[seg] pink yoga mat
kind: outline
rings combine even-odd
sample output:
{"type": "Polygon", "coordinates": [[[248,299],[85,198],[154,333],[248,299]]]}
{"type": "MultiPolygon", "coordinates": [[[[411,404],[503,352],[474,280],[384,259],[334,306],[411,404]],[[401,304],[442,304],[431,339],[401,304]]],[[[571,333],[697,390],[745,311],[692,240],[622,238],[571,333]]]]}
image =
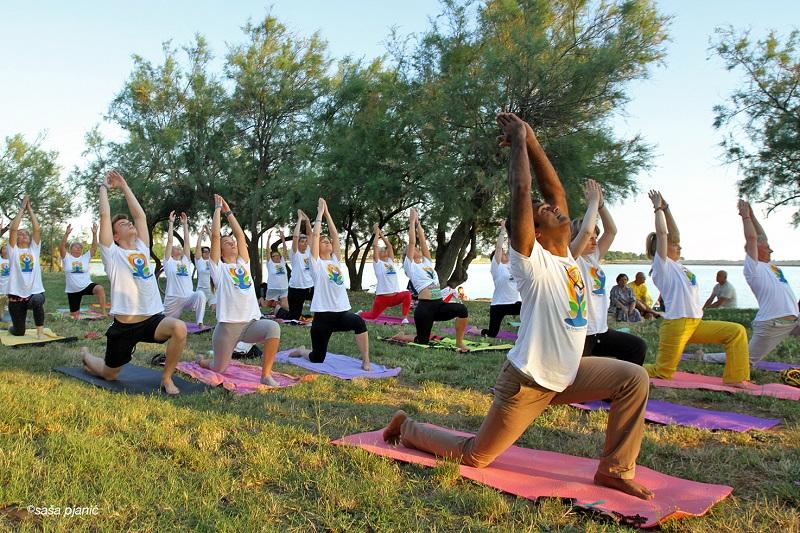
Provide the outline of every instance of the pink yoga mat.
{"type": "Polygon", "coordinates": [[[197,323],[185,322],[187,329],[188,334],[194,334],[206,332],[211,330],[212,328],[211,326],[205,325],[201,328],[197,323]]]}
{"type": "MultiPolygon", "coordinates": [[[[515,340],[519,337],[516,333],[505,331],[500,331],[495,338],[499,339],[510,340],[515,340]]],[[[475,336],[481,336],[481,329],[473,326],[471,326],[464,332],[468,335],[475,336]]],[[[441,328],[440,331],[445,334],[455,334],[455,328],[447,327],[449,328],[441,328]]]]}
{"type": "MultiPolygon", "coordinates": [[[[732,487],[701,483],[669,476],[641,466],[637,467],[636,480],[655,492],[655,499],[647,501],[610,489],[597,486],[592,481],[598,465],[597,460],[512,446],[488,467],[480,469],[461,465],[459,470],[464,477],[509,493],[532,500],[542,497],[572,498],[575,506],[596,509],[618,518],[624,523],[646,528],[654,527],[670,518],[703,515],[715,504],[728,496],[733,491],[732,487]]],[[[401,446],[389,445],[382,440],[382,430],[348,436],[332,442],[338,445],[352,445],[380,455],[411,463],[434,466],[438,460],[430,454],[401,446]]],[[[470,434],[452,431],[456,434],[465,435],[470,434]]]]}
{"type": "MultiPolygon", "coordinates": [[[[384,315],[380,315],[380,316],[374,319],[370,319],[364,318],[365,321],[381,325],[402,325],[401,323],[403,319],[400,317],[384,315]]],[[[413,325],[415,320],[411,317],[409,317],[409,324],[413,325]]]]}
{"type": "Polygon", "coordinates": [[[742,393],[757,396],[768,396],[781,399],[800,400],[800,389],[788,385],[773,383],[762,385],[751,384],[745,389],[725,385],[720,377],[711,376],[681,372],[675,372],[671,380],[656,378],[651,378],[650,383],[657,387],[683,389],[700,389],[736,393],[742,393]]]}
{"type": "MultiPolygon", "coordinates": [[[[260,367],[232,361],[224,373],[219,373],[200,367],[196,362],[179,362],[177,366],[178,370],[206,384],[213,386],[221,385],[226,389],[238,395],[250,394],[259,391],[269,391],[275,388],[260,383],[261,371],[260,367]]],[[[315,379],[313,375],[298,378],[285,374],[273,372],[272,376],[279,384],[279,388],[294,386],[301,382],[315,379]]]]}

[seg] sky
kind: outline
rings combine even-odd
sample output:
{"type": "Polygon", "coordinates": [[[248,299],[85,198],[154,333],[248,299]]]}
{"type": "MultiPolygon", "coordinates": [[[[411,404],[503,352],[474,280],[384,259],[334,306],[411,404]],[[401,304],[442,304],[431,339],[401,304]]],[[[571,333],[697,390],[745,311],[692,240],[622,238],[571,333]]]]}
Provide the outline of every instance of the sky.
{"type": "MultiPolygon", "coordinates": [[[[302,1],[276,0],[272,4],[247,0],[228,2],[204,0],[143,0],[132,2],[42,0],[35,2],[6,0],[0,22],[0,138],[21,132],[29,142],[44,134],[43,148],[58,151],[63,177],[82,160],[85,133],[97,124],[113,136],[114,128],[103,124],[105,111],[131,71],[134,53],[157,63],[162,60],[162,43],[171,39],[174,45],[187,44],[197,32],[203,35],[220,60],[228,46],[243,42],[242,25],[270,13],[299,35],[309,35],[317,30],[328,43],[333,58],[348,56],[370,58],[382,55],[392,26],[402,34],[421,33],[441,8],[435,0],[407,0],[400,2],[306,0],[302,1]]],[[[620,231],[611,249],[642,252],[645,236],[653,225],[652,207],[645,193],[652,187],[660,190],[670,205],[682,235],[683,255],[688,259],[743,259],[743,239],[736,209],[738,169],[722,162],[719,144],[723,134],[713,128],[713,106],[720,103],[743,81],[740,74],[728,72],[709,49],[715,27],[731,25],[763,37],[771,28],[785,35],[800,18],[800,2],[784,0],[747,1],[743,0],[658,0],[659,11],[672,17],[665,64],[651,68],[651,77],[629,85],[630,102],[612,122],[619,135],[641,134],[655,149],[654,168],[636,179],[639,192],[625,201],[609,206],[620,231]]],[[[775,260],[800,259],[796,245],[800,232],[789,224],[791,210],[784,208],[765,219],[763,205],[753,206],[770,238],[775,260]]],[[[72,221],[88,226],[89,221],[81,218],[72,221]]]]}

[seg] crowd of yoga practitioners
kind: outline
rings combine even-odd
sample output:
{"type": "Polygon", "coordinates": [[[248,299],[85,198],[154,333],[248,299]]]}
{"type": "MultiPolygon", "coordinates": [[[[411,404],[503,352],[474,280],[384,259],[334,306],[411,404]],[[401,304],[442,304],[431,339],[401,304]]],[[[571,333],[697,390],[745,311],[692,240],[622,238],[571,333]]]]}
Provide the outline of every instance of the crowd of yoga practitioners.
{"type": "MultiPolygon", "coordinates": [[[[388,340],[417,345],[429,345],[435,322],[455,321],[454,350],[469,353],[468,333],[496,338],[506,317],[519,317],[518,335],[496,379],[493,401],[477,434],[466,438],[411,419],[404,411],[396,411],[383,431],[384,440],[483,468],[511,446],[549,405],[608,399],[611,405],[594,483],[650,500],[654,493],[634,480],[651,378],[672,379],[688,343],[723,345],[726,353],[706,356],[725,365],[722,378],[726,385],[748,387],[751,365],[768,356],[787,335],[800,335],[798,302],[781,269],[772,262],[770,244],[749,203],[738,201],[745,247],[744,276],[759,304],[749,341],[745,327],[736,323],[704,319],[704,308],[735,305],[736,295],[722,270],[711,297],[701,305],[697,278],[681,261],[681,233],[668,203],[660,191],[650,191],[655,229],[646,239],[646,253],[652,261],[651,279],[660,294],[657,308],[647,290],[645,272],[608,280],[601,263],[618,232],[600,185],[590,178],[584,184],[585,213],[571,221],[564,187],[531,126],[512,113],[497,114],[500,147],[510,149],[508,184],[510,202],[507,217],[499,221],[490,269],[494,287],[485,328],[469,331],[470,309],[441,283],[420,215],[414,207],[409,210],[405,238],[383,234],[387,221],[372,228],[371,257],[377,284],[371,310],[352,312],[341,240],[326,199],[319,198],[315,220],[299,209],[290,239],[278,227],[266,237],[276,236],[266,263],[266,288],[257,294],[245,235],[229,203],[220,194],[213,195],[213,212],[195,214],[200,219],[211,218],[211,226],[201,225],[194,250],[190,243],[190,220],[185,213],[170,212],[162,268],[166,286],[162,297],[145,212],[121,173],[111,170],[99,181],[99,223],[91,227],[91,244],[71,238],[73,227],[68,225],[59,246],[70,316],[79,320],[84,296],[92,297],[102,315],[110,315],[104,354],[95,355],[86,346],[79,351],[86,373],[115,381],[140,342],[167,344],[160,389],[167,395],[180,394],[172,378],[187,342],[186,314],[202,330],[208,308],[215,319],[208,358],[196,360],[202,368],[221,373],[228,368],[238,343],[263,345],[261,384],[279,386],[271,371],[281,339],[281,323],[309,323],[309,347],[295,347],[288,355],[324,363],[333,333],[352,332],[364,372],[372,370],[368,326],[391,308],[402,330],[388,340]],[[609,327],[609,314],[617,323],[659,318],[659,342],[654,364],[645,364],[647,345],[639,336],[609,327]],[[108,279],[108,292],[90,276],[90,262],[98,250],[108,279]],[[111,213],[109,199],[111,193],[123,195],[130,215],[111,213]],[[407,290],[401,290],[400,269],[411,282],[407,290]],[[181,243],[175,241],[175,218],[180,221],[181,243]]],[[[8,334],[45,340],[45,293],[41,271],[42,231],[27,194],[7,228],[8,240],[0,249],[0,315],[10,314],[8,334]],[[31,310],[35,329],[26,330],[27,311],[31,310]]]]}

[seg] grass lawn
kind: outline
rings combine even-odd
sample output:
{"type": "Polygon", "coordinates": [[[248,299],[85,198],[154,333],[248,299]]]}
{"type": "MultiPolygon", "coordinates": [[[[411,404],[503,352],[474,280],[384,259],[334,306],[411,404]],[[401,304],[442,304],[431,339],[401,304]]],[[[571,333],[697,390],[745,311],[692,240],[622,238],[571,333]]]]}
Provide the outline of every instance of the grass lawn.
{"type": "MultiPolygon", "coordinates": [[[[370,325],[372,360],[404,369],[398,379],[348,382],[325,376],[289,389],[238,398],[222,389],[175,399],[114,395],[51,371],[54,366],[79,364],[78,349],[85,344],[95,353],[103,353],[105,340],[81,340],[88,330],[104,332],[106,322],[77,322],[48,315],[46,325],[61,335],[78,336],[80,342],[25,349],[0,348],[0,530],[141,531],[334,531],[503,530],[614,531],[628,529],[607,520],[576,511],[560,500],[527,501],[459,478],[455,464],[445,463],[432,469],[398,463],[357,450],[329,445],[331,439],[384,426],[397,407],[426,421],[475,433],[492,400],[486,389],[492,386],[505,354],[458,355],[452,352],[388,345],[376,339],[397,329],[370,325]],[[28,507],[96,507],[94,517],[40,516],[24,512],[28,507]]],[[[662,527],[668,531],[757,531],[784,532],[800,530],[800,402],[722,393],[652,388],[651,397],[695,406],[784,419],[784,424],[773,431],[736,433],[647,425],[638,464],[696,481],[733,485],[734,494],[702,518],[673,521],[662,527]]],[[[602,445],[606,414],[556,406],[549,408],[524,434],[517,445],[596,458],[602,445]]],[[[62,274],[45,274],[48,312],[66,306],[62,274]]],[[[281,349],[309,343],[307,328],[283,326],[281,349]]],[[[631,326],[649,345],[648,361],[653,361],[658,338],[656,322],[631,326]]],[[[800,363],[800,341],[788,340],[769,359],[800,363]]],[[[330,351],[358,355],[352,334],[334,334],[330,351]]],[[[185,360],[210,349],[210,334],[190,336],[185,360]]],[[[754,310],[712,311],[707,316],[749,324],[754,310]]],[[[488,324],[488,303],[470,302],[471,322],[480,325],[488,324]]],[[[684,363],[682,368],[721,376],[722,365],[684,363]]],[[[372,295],[350,294],[354,309],[369,308],[372,295]]],[[[753,382],[777,381],[777,374],[753,371],[753,382]]],[[[154,352],[142,348],[133,358],[145,367],[154,352]]],[[[305,372],[297,367],[276,365],[276,370],[296,375],[305,372]]]]}

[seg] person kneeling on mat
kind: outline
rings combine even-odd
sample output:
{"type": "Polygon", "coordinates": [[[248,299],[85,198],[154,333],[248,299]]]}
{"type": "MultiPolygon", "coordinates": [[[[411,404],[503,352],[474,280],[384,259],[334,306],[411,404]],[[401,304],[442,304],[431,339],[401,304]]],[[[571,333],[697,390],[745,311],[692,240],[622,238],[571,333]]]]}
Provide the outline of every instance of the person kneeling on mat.
{"type": "Polygon", "coordinates": [[[195,322],[202,328],[204,320],[207,297],[201,289],[193,290],[192,279],[195,269],[189,254],[190,247],[188,221],[186,213],[181,213],[180,217],[183,230],[184,247],[173,244],[173,229],[176,212],[172,211],[169,216],[169,224],[164,255],[163,269],[166,277],[166,285],[164,303],[165,315],[169,317],[180,318],[183,311],[189,309],[194,311],[195,322]]]}
{"type": "Polygon", "coordinates": [[[340,261],[341,252],[339,236],[324,199],[320,198],[318,204],[318,211],[311,238],[311,263],[314,280],[314,292],[310,310],[315,314],[310,331],[312,350],[302,347],[289,353],[290,357],[305,357],[315,363],[325,362],[329,340],[333,332],[353,331],[362,359],[362,369],[366,371],[371,370],[369,354],[369,341],[366,324],[363,318],[350,311],[351,307],[344,283],[344,278],[340,261]],[[326,220],[330,236],[321,236],[321,227],[323,215],[326,220]]]}
{"type": "Polygon", "coordinates": [[[250,270],[250,258],[244,233],[226,201],[216,193],[211,232],[211,275],[217,290],[217,321],[212,338],[214,358],[209,360],[199,360],[198,365],[216,372],[224,372],[230,363],[235,348],[238,342],[253,344],[264,342],[261,383],[275,388],[280,384],[272,377],[272,368],[280,341],[280,328],[276,322],[262,318],[250,270]],[[225,217],[234,235],[221,236],[221,216],[225,217]]]}
{"type": "Polygon", "coordinates": [[[653,492],[633,480],[644,428],[644,414],[649,391],[648,375],[642,367],[623,361],[597,357],[581,357],[587,326],[583,304],[585,289],[579,268],[569,252],[570,226],[565,192],[557,175],[530,127],[512,113],[500,113],[497,119],[504,133],[500,145],[511,145],[509,180],[511,199],[509,232],[510,238],[510,267],[522,297],[521,324],[518,338],[497,378],[493,403],[477,434],[470,437],[460,436],[413,421],[402,411],[396,412],[382,435],[385,440],[459,461],[463,464],[479,468],[489,465],[521,436],[531,422],[550,404],[563,404],[611,398],[605,442],[593,482],[646,500],[653,499],[653,492]],[[531,201],[530,157],[544,201],[531,201]]]}
{"type": "Polygon", "coordinates": [[[180,392],[171,379],[185,346],[187,337],[186,325],[183,321],[165,316],[159,289],[150,261],[150,241],[146,216],[141,206],[121,174],[112,170],[105,177],[99,188],[100,231],[99,238],[102,261],[110,282],[111,311],[114,321],[106,332],[107,342],[104,360],[92,355],[86,346],[81,349],[84,368],[87,372],[107,380],[115,380],[125,364],[131,361],[137,342],[167,343],[164,369],[161,380],[161,389],[169,395],[176,395],[180,392]],[[108,191],[115,188],[124,193],[133,223],[124,215],[116,215],[111,219],[108,191]]]}
{"type": "Polygon", "coordinates": [[[521,311],[521,298],[512,274],[509,268],[509,257],[504,248],[504,243],[507,232],[505,221],[501,221],[495,250],[490,256],[491,265],[490,270],[494,284],[494,289],[490,309],[490,320],[488,329],[483,329],[480,335],[489,337],[496,338],[499,332],[504,316],[518,316],[521,311]]]}
{"type": "Polygon", "coordinates": [[[402,304],[402,319],[401,324],[409,324],[408,317],[410,312],[412,296],[410,291],[400,291],[397,276],[398,266],[395,261],[393,248],[389,240],[382,233],[377,222],[373,228],[373,266],[377,282],[374,301],[371,311],[362,311],[358,313],[362,318],[371,320],[377,319],[385,309],[402,304]],[[384,247],[380,248],[377,243],[383,241],[384,247]]]}
{"type": "Polygon", "coordinates": [[[104,287],[92,281],[89,271],[89,264],[97,249],[98,245],[97,237],[98,227],[95,223],[92,227],[92,243],[89,251],[84,254],[84,244],[79,241],[73,241],[69,246],[69,252],[67,252],[67,242],[73,226],[68,225],[60,245],[59,250],[65,275],[65,289],[68,299],[70,314],[75,319],[79,319],[82,297],[88,295],[95,295],[103,315],[107,316],[104,287]]]}
{"type": "Polygon", "coordinates": [[[44,309],[45,297],[40,265],[41,237],[40,226],[32,208],[28,195],[26,193],[18,213],[11,223],[8,246],[9,263],[8,306],[12,321],[9,331],[13,336],[25,336],[27,311],[32,309],[38,339],[44,339],[44,324],[45,314],[44,309]],[[31,222],[32,232],[19,229],[20,222],[26,211],[31,222]]]}
{"type": "Polygon", "coordinates": [[[416,209],[411,208],[409,218],[408,241],[406,256],[404,260],[404,270],[418,294],[418,303],[414,313],[416,336],[412,337],[402,334],[394,335],[394,339],[405,341],[412,341],[419,344],[429,344],[431,332],[434,322],[455,319],[456,331],[456,347],[463,352],[468,352],[469,348],[464,343],[464,334],[468,324],[468,309],[462,303],[448,303],[443,300],[438,275],[434,267],[425,234],[418,217],[416,209]],[[416,246],[418,240],[420,249],[416,246]]]}

